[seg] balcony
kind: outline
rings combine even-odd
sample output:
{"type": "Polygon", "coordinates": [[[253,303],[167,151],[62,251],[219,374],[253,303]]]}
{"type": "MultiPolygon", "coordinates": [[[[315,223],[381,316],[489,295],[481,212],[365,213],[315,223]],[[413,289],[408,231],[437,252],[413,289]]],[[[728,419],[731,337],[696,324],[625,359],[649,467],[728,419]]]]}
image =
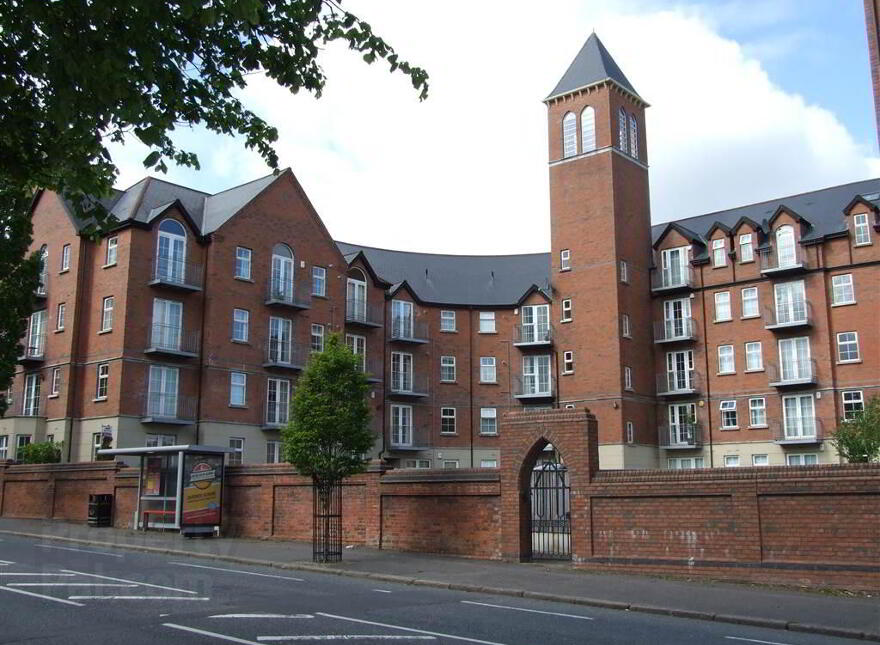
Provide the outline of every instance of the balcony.
{"type": "Polygon", "coordinates": [[[684,450],[700,448],[703,444],[703,435],[702,426],[697,423],[682,423],[684,424],[673,425],[667,424],[660,427],[658,442],[660,447],[666,449],[680,449],[684,450]]]}
{"type": "Polygon", "coordinates": [[[425,375],[392,371],[389,391],[391,396],[402,398],[423,398],[428,396],[428,383],[425,375]]]}
{"type": "Polygon", "coordinates": [[[543,325],[526,325],[520,324],[514,325],[513,344],[520,347],[550,347],[553,343],[554,330],[552,324],[543,325]]]}
{"type": "Polygon", "coordinates": [[[290,417],[290,406],[288,402],[277,405],[272,405],[267,401],[265,405],[262,430],[275,430],[283,428],[288,425],[290,417]]]}
{"type": "Polygon", "coordinates": [[[144,350],[144,354],[153,354],[172,357],[193,358],[198,356],[200,347],[200,331],[184,332],[180,327],[160,324],[153,324],[151,331],[150,345],[144,350]]]}
{"type": "Polygon", "coordinates": [[[766,368],[770,386],[779,388],[815,385],[817,380],[816,373],[816,363],[814,359],[801,359],[784,363],[783,364],[781,371],[776,363],[767,363],[766,368]]]}
{"type": "Polygon", "coordinates": [[[806,254],[800,246],[796,244],[793,255],[780,261],[779,255],[773,247],[762,249],[758,249],[761,273],[770,277],[799,273],[805,271],[809,268],[806,254]]]}
{"type": "Polygon", "coordinates": [[[789,445],[793,446],[819,444],[823,439],[823,430],[820,418],[812,416],[805,417],[788,417],[781,421],[774,422],[771,426],[775,443],[785,446],[789,445]]]}
{"type": "Polygon", "coordinates": [[[203,290],[203,268],[201,264],[187,262],[174,258],[160,255],[154,258],[148,285],[173,289],[181,291],[195,292],[203,290]]]}
{"type": "Polygon", "coordinates": [[[695,283],[693,268],[689,265],[684,267],[653,268],[651,271],[651,291],[654,293],[669,293],[692,289],[695,283]]]}
{"type": "Polygon", "coordinates": [[[528,376],[514,375],[514,384],[513,397],[523,401],[534,401],[546,400],[555,398],[555,383],[553,377],[547,374],[545,379],[539,379],[535,376],[528,376]]]}
{"type": "Polygon", "coordinates": [[[407,452],[424,450],[432,447],[430,429],[425,427],[411,427],[402,431],[397,431],[393,428],[389,430],[389,442],[390,450],[396,452],[407,452]]]}
{"type": "Polygon", "coordinates": [[[264,343],[264,358],[263,367],[292,370],[302,370],[307,365],[310,355],[309,348],[296,343],[271,338],[264,343]]]}
{"type": "Polygon", "coordinates": [[[20,411],[20,417],[30,417],[34,418],[45,417],[46,413],[44,407],[44,400],[42,396],[28,397],[25,389],[20,392],[21,398],[13,400],[7,412],[7,416],[13,416],[20,411]],[[18,406],[18,411],[16,408],[16,403],[18,406]]]}
{"type": "Polygon", "coordinates": [[[162,392],[149,392],[141,395],[143,415],[141,423],[179,425],[192,425],[196,419],[197,401],[196,397],[162,392]]]}
{"type": "Polygon", "coordinates": [[[424,344],[429,342],[428,337],[428,327],[426,322],[422,321],[416,321],[411,318],[401,317],[395,317],[392,321],[390,329],[390,340],[400,342],[419,344],[424,344]]]}
{"type": "Polygon", "coordinates": [[[695,395],[699,390],[698,384],[699,378],[699,374],[694,370],[677,370],[663,372],[657,375],[657,395],[667,397],[695,395]]]}
{"type": "Polygon", "coordinates": [[[362,371],[364,371],[367,377],[367,381],[374,383],[382,381],[384,372],[383,367],[383,361],[379,358],[371,358],[367,360],[365,364],[361,364],[362,371]]]}
{"type": "Polygon", "coordinates": [[[282,280],[276,277],[272,277],[268,282],[265,304],[271,306],[287,307],[300,310],[311,308],[311,283],[296,285],[291,281],[282,280]]]}
{"type": "Polygon", "coordinates": [[[44,272],[39,275],[39,281],[37,286],[34,292],[34,296],[39,299],[43,299],[47,298],[48,294],[48,273],[44,272]]]}
{"type": "Polygon", "coordinates": [[[45,360],[46,346],[46,333],[31,335],[24,346],[22,354],[18,358],[18,362],[27,365],[33,365],[41,363],[45,360]]]}
{"type": "Polygon", "coordinates": [[[381,328],[383,325],[383,309],[381,304],[373,304],[361,299],[346,299],[346,324],[372,328],[381,328]]]}
{"type": "Polygon", "coordinates": [[[696,326],[693,318],[688,317],[679,319],[656,321],[654,324],[654,342],[658,344],[689,341],[694,341],[696,338],[696,326]]]}
{"type": "Polygon", "coordinates": [[[811,303],[804,301],[797,301],[789,305],[772,307],[765,307],[763,316],[765,329],[782,332],[797,329],[804,328],[812,326],[812,308],[811,303]]]}

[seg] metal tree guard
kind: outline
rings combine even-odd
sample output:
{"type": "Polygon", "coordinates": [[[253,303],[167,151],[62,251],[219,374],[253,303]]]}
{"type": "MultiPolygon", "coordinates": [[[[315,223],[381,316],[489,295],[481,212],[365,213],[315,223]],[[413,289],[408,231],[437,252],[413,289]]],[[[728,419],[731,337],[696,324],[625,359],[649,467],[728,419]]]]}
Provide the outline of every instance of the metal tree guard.
{"type": "Polygon", "coordinates": [[[315,481],[313,485],[313,561],[322,563],[331,562],[339,562],[342,558],[342,481],[315,481]]]}

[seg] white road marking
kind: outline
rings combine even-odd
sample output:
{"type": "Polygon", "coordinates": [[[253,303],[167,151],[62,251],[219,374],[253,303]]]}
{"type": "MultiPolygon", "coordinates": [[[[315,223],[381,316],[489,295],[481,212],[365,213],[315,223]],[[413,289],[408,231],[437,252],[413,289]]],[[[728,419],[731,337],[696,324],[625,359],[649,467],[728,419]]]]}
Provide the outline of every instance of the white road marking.
{"type": "Polygon", "coordinates": [[[295,636],[258,636],[257,640],[261,642],[300,641],[321,641],[344,640],[407,640],[436,640],[435,636],[415,635],[310,635],[299,635],[295,636]]]}
{"type": "Polygon", "coordinates": [[[790,644],[778,642],[761,640],[742,637],[730,636],[725,636],[726,639],[756,643],[767,645],[790,645],[790,644]]]}
{"type": "Polygon", "coordinates": [[[129,588],[137,587],[137,584],[105,583],[41,583],[7,583],[7,586],[12,587],[96,587],[106,587],[129,588]]]}
{"type": "Polygon", "coordinates": [[[467,604],[495,608],[513,610],[525,612],[549,615],[586,620],[593,620],[593,618],[579,615],[537,610],[517,607],[470,601],[461,601],[462,603],[467,604]]]}
{"type": "Polygon", "coordinates": [[[11,587],[0,586],[0,590],[31,596],[64,604],[82,607],[86,605],[72,601],[36,593],[19,589],[9,588],[11,587]]]}
{"type": "Polygon", "coordinates": [[[10,561],[0,560],[0,564],[4,565],[8,565],[15,564],[14,562],[10,561]]]}
{"type": "Polygon", "coordinates": [[[117,595],[109,596],[87,595],[83,596],[69,596],[68,598],[72,600],[167,600],[190,601],[209,601],[210,597],[176,596],[121,596],[117,595]]]}
{"type": "Polygon", "coordinates": [[[74,577],[75,573],[30,573],[8,572],[0,572],[0,576],[34,576],[57,577],[74,577]]]}
{"type": "Polygon", "coordinates": [[[163,626],[205,636],[236,643],[244,645],[261,645],[256,641],[252,641],[217,633],[176,624],[168,623],[163,623],[163,626]]]}
{"type": "Polygon", "coordinates": [[[121,554],[87,550],[61,546],[37,544],[36,543],[35,547],[47,549],[53,549],[71,551],[99,555],[103,555],[113,557],[121,558],[125,557],[121,554]]]}
{"type": "Polygon", "coordinates": [[[376,622],[336,615],[316,611],[316,615],[347,621],[400,630],[429,635],[438,637],[475,643],[482,645],[505,645],[501,643],[442,633],[399,626],[397,625],[376,622]]]}
{"type": "Polygon", "coordinates": [[[240,614],[225,614],[208,616],[211,618],[233,618],[237,619],[260,618],[285,619],[307,619],[314,618],[314,616],[310,614],[295,614],[291,615],[279,614],[242,613],[240,614]]]}
{"type": "Polygon", "coordinates": [[[389,590],[379,589],[373,589],[373,591],[381,593],[389,593],[387,594],[393,593],[389,590]]]}
{"type": "Polygon", "coordinates": [[[62,570],[71,575],[80,575],[119,582],[130,583],[134,583],[140,586],[143,586],[162,589],[195,595],[198,592],[183,589],[132,580],[113,577],[89,573],[70,570],[62,570]]]}
{"type": "Polygon", "coordinates": [[[304,579],[300,578],[285,576],[259,573],[241,570],[192,564],[179,562],[170,562],[170,564],[180,566],[197,568],[220,571],[222,572],[233,573],[256,576],[297,581],[303,583],[304,579]]]}

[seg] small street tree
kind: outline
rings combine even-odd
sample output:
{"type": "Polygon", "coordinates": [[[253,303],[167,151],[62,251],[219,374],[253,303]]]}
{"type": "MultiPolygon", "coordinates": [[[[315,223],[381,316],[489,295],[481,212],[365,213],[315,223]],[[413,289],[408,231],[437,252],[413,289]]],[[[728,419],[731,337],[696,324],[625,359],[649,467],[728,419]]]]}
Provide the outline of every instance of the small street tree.
{"type": "Polygon", "coordinates": [[[375,438],[369,427],[369,410],[367,401],[368,383],[359,359],[341,340],[338,334],[328,336],[323,352],[314,354],[298,381],[292,404],[291,422],[282,431],[285,458],[302,474],[312,478],[315,509],[313,520],[313,551],[315,561],[322,562],[341,560],[341,505],[342,479],[366,470],[365,456],[373,446],[375,438]]]}
{"type": "Polygon", "coordinates": [[[880,461],[880,396],[874,396],[867,403],[863,410],[857,413],[853,419],[842,422],[834,432],[831,440],[837,451],[849,463],[867,463],[880,461]]]}
{"type": "Polygon", "coordinates": [[[31,443],[25,446],[18,448],[16,454],[17,460],[24,464],[35,464],[58,463],[61,461],[61,444],[48,441],[44,442],[31,443]]]}

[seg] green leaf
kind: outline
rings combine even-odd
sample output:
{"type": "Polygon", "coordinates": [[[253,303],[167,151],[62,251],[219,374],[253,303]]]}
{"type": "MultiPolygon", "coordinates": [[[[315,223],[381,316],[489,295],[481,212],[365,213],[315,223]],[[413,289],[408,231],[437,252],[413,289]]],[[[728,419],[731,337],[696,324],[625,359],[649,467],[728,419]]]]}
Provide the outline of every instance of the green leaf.
{"type": "Polygon", "coordinates": [[[144,159],[143,164],[146,167],[151,167],[155,165],[158,161],[160,159],[161,155],[160,151],[153,151],[144,159]]]}

